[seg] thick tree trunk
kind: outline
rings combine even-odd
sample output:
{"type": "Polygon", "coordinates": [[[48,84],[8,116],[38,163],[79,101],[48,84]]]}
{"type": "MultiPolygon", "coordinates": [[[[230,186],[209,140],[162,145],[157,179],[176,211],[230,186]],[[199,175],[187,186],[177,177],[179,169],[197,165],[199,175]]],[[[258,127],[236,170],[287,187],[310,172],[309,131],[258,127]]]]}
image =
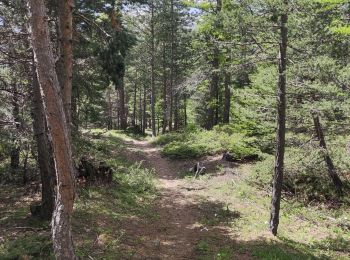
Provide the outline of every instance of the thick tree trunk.
{"type": "Polygon", "coordinates": [[[318,138],[320,147],[323,151],[323,153],[324,159],[327,165],[329,177],[330,177],[333,183],[336,188],[336,190],[341,196],[342,192],[342,182],[338,175],[337,174],[335,167],[331,158],[328,151],[326,144],[322,127],[320,121],[319,115],[317,111],[313,111],[313,118],[315,130],[318,138]]]}
{"type": "Polygon", "coordinates": [[[40,172],[42,187],[42,193],[40,209],[40,217],[43,219],[48,220],[52,218],[54,208],[55,198],[55,192],[54,190],[56,173],[55,172],[55,165],[54,161],[53,156],[52,144],[50,140],[49,135],[47,124],[45,116],[45,112],[42,97],[40,91],[40,86],[38,82],[36,73],[33,68],[33,124],[34,134],[36,141],[37,145],[38,159],[37,157],[40,172]]]}
{"type": "Polygon", "coordinates": [[[225,74],[224,86],[225,84],[225,91],[224,108],[223,123],[227,124],[230,122],[230,118],[231,100],[231,93],[230,88],[231,80],[231,76],[227,71],[225,74]]]}
{"type": "Polygon", "coordinates": [[[72,127],[72,84],[73,62],[73,49],[72,45],[73,39],[73,9],[74,5],[73,0],[57,0],[57,10],[59,21],[59,47],[60,55],[58,63],[59,66],[57,72],[58,77],[62,91],[62,96],[68,130],[70,135],[72,127]]]}
{"type": "MultiPolygon", "coordinates": [[[[270,215],[270,230],[273,235],[277,235],[279,220],[280,204],[282,188],[284,165],[285,143],[286,121],[286,70],[287,54],[288,32],[287,26],[288,19],[288,15],[286,10],[285,13],[282,13],[280,19],[280,35],[279,68],[278,91],[277,100],[278,104],[277,111],[278,112],[277,119],[277,130],[275,167],[274,174],[273,182],[272,199],[270,215]]],[[[287,9],[288,4],[288,0],[284,0],[284,4],[287,9]]]]}
{"type": "Polygon", "coordinates": [[[71,225],[71,217],[73,210],[74,199],[75,195],[74,190],[74,172],[71,151],[69,133],[66,121],[63,103],[61,98],[60,87],[55,68],[48,26],[46,10],[44,0],[27,0],[30,16],[31,35],[38,80],[43,96],[44,104],[46,109],[45,114],[51,134],[57,181],[57,193],[55,207],[52,222],[52,227],[53,245],[56,259],[76,259],[72,238],[71,225]]]}
{"type": "Polygon", "coordinates": [[[153,137],[157,135],[156,132],[156,125],[155,106],[156,99],[155,84],[155,41],[154,22],[154,3],[152,0],[151,7],[151,56],[151,121],[152,135],[153,137]]]}

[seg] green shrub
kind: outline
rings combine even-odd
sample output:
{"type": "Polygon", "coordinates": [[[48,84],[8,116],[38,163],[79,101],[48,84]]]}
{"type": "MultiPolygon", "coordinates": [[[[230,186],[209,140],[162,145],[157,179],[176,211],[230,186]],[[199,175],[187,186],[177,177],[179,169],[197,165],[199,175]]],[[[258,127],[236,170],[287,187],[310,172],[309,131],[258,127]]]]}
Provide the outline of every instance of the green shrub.
{"type": "Polygon", "coordinates": [[[166,156],[182,159],[200,157],[206,155],[212,155],[225,152],[229,152],[233,154],[236,160],[241,160],[253,156],[257,157],[261,155],[261,152],[257,148],[253,146],[253,138],[249,138],[242,134],[234,133],[230,126],[220,126],[222,127],[217,127],[213,130],[209,131],[205,130],[197,130],[193,132],[186,132],[169,134],[158,137],[156,144],[164,145],[162,153],[166,156]]]}
{"type": "Polygon", "coordinates": [[[199,145],[194,144],[192,145],[188,143],[171,142],[164,147],[162,153],[167,156],[173,158],[181,159],[192,158],[196,158],[202,156],[206,154],[206,147],[199,145]]]}
{"type": "Polygon", "coordinates": [[[172,142],[179,141],[177,142],[185,141],[186,139],[186,135],[183,133],[168,133],[170,134],[166,134],[158,136],[153,142],[153,144],[163,146],[168,144],[172,142]]]}
{"type": "MultiPolygon", "coordinates": [[[[316,140],[303,146],[295,147],[290,147],[286,148],[284,178],[283,187],[284,191],[294,195],[306,201],[319,201],[324,202],[338,198],[334,185],[328,175],[328,170],[321,151],[316,140]]],[[[248,181],[258,187],[265,190],[270,190],[271,186],[274,169],[274,156],[268,156],[265,160],[257,163],[254,167],[253,172],[248,181]]],[[[330,155],[336,167],[337,173],[344,181],[345,186],[344,191],[348,193],[346,177],[349,171],[349,167],[348,156],[345,150],[345,141],[341,138],[333,142],[329,142],[330,151],[330,155]]]]}

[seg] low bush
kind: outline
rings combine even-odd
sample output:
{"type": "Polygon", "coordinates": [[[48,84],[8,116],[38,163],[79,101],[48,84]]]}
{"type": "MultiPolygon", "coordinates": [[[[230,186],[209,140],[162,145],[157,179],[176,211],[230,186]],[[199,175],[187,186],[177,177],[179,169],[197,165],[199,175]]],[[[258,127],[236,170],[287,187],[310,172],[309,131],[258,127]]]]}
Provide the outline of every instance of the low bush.
{"type": "Polygon", "coordinates": [[[155,144],[164,146],[162,151],[164,155],[173,158],[183,159],[190,158],[195,158],[207,155],[212,155],[225,152],[230,152],[238,160],[242,160],[248,157],[257,157],[261,156],[261,152],[253,144],[253,139],[247,137],[243,134],[234,133],[233,130],[228,127],[216,127],[215,129],[210,131],[204,130],[187,131],[180,133],[173,133],[160,136],[154,141],[155,144]]]}
{"type": "MultiPolygon", "coordinates": [[[[313,201],[328,202],[326,201],[339,200],[334,186],[329,176],[327,167],[323,157],[323,152],[318,146],[318,142],[315,140],[303,146],[295,147],[290,147],[286,149],[285,162],[283,189],[284,191],[304,200],[309,202],[313,201]]],[[[348,156],[346,152],[346,140],[341,137],[336,140],[329,143],[329,152],[335,166],[338,174],[344,182],[344,190],[346,194],[349,193],[348,185],[349,163],[348,156]]],[[[249,182],[262,189],[267,190],[271,189],[272,180],[274,169],[274,156],[268,156],[265,160],[257,163],[254,167],[254,171],[250,177],[249,182]]],[[[342,198],[346,199],[346,195],[342,198]]]]}

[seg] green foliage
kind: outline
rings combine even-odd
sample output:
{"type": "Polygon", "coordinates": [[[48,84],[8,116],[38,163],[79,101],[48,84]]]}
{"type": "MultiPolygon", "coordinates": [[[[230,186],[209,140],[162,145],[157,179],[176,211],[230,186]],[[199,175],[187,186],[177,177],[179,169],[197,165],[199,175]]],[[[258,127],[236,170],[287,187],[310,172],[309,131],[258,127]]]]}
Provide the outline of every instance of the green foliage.
{"type": "Polygon", "coordinates": [[[174,133],[161,136],[156,139],[155,144],[164,145],[163,152],[164,155],[174,158],[184,159],[189,158],[195,158],[207,155],[212,155],[225,152],[231,152],[237,160],[242,160],[252,155],[260,156],[261,152],[253,145],[253,140],[242,134],[234,133],[234,129],[229,126],[217,126],[213,131],[199,130],[192,132],[174,133]]]}
{"type": "MultiPolygon", "coordinates": [[[[327,167],[324,161],[323,152],[318,146],[318,142],[315,140],[305,144],[301,147],[290,147],[286,149],[284,178],[283,187],[284,191],[306,202],[314,201],[325,202],[334,200],[338,200],[338,196],[327,171],[327,167]]],[[[349,188],[346,179],[348,174],[349,164],[348,156],[346,152],[347,139],[339,138],[335,141],[329,143],[330,155],[336,167],[337,173],[342,177],[345,184],[345,193],[349,194],[349,188]]],[[[274,156],[268,156],[264,161],[258,162],[254,168],[254,172],[250,179],[250,183],[265,190],[270,190],[274,167],[274,156]]],[[[343,202],[348,203],[348,199],[344,195],[343,202]]]]}
{"type": "Polygon", "coordinates": [[[101,53],[101,59],[103,66],[102,66],[111,79],[117,89],[122,87],[125,73],[125,59],[128,51],[136,42],[135,36],[131,34],[124,28],[124,29],[116,31],[113,36],[113,38],[109,41],[108,45],[101,53]]]}
{"type": "Polygon", "coordinates": [[[43,236],[37,235],[33,235],[29,236],[25,236],[19,239],[13,240],[7,243],[0,245],[0,258],[5,260],[18,259],[25,259],[26,257],[30,257],[38,259],[54,259],[53,255],[51,251],[52,243],[50,237],[43,236]]]}

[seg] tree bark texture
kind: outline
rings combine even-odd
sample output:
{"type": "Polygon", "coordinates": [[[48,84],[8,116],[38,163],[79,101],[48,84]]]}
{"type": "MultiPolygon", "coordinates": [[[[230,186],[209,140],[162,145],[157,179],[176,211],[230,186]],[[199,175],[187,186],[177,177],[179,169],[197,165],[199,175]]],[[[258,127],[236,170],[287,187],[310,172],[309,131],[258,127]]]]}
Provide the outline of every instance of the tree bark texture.
{"type": "Polygon", "coordinates": [[[54,252],[57,259],[76,259],[72,238],[71,225],[71,216],[73,211],[74,195],[74,174],[69,135],[65,115],[60,86],[55,68],[45,6],[44,0],[27,0],[30,16],[31,37],[38,80],[43,96],[45,110],[45,114],[52,138],[53,150],[55,164],[57,183],[57,193],[55,207],[52,222],[52,232],[54,252]]]}
{"type": "Polygon", "coordinates": [[[60,68],[57,71],[58,77],[62,91],[62,96],[68,130],[69,130],[69,135],[72,128],[72,84],[73,62],[73,48],[72,44],[73,40],[73,9],[74,5],[73,0],[57,0],[58,11],[59,25],[59,47],[60,55],[58,63],[60,68]]]}
{"type": "Polygon", "coordinates": [[[33,126],[35,139],[37,144],[38,160],[39,169],[41,178],[42,188],[40,211],[40,217],[46,220],[50,220],[52,217],[55,201],[55,179],[56,175],[55,170],[55,165],[53,157],[53,153],[51,139],[50,139],[45,115],[45,111],[42,97],[35,69],[33,69],[33,126]]]}
{"type": "MultiPolygon", "coordinates": [[[[288,19],[288,14],[286,9],[280,16],[280,39],[279,62],[279,70],[277,102],[277,131],[276,146],[275,165],[273,181],[272,198],[270,216],[270,230],[273,235],[277,235],[277,233],[279,222],[280,204],[282,188],[284,165],[285,143],[286,121],[286,72],[288,33],[287,25],[288,19]]],[[[284,7],[287,8],[288,4],[288,0],[284,0],[284,7]]]]}

